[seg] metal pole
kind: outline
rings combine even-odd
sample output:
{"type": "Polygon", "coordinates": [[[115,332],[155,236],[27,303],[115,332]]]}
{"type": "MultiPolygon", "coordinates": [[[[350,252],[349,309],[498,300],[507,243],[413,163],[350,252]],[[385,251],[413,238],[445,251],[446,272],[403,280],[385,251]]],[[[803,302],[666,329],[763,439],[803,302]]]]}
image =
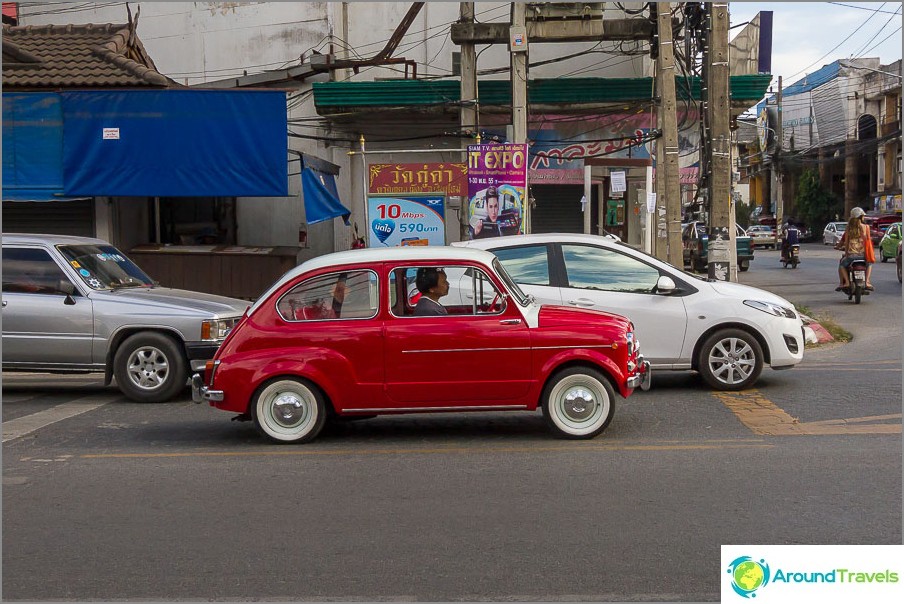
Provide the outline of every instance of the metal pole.
{"type": "MultiPolygon", "coordinates": [[[[460,117],[460,127],[463,132],[473,132],[479,134],[477,59],[474,42],[463,42],[461,46],[460,117]]],[[[470,204],[469,192],[466,190],[462,199],[459,214],[459,238],[465,241],[468,237],[468,215],[470,204]]],[[[460,23],[474,23],[474,2],[460,2],[460,23]]],[[[467,166],[467,148],[461,150],[462,154],[461,159],[467,166]]],[[[466,139],[462,141],[466,145],[471,141],[466,139]]]]}
{"type": "MultiPolygon", "coordinates": [[[[650,207],[649,203],[645,198],[644,202],[645,206],[646,218],[644,234],[644,251],[649,254],[652,254],[652,248],[655,214],[650,207]]],[[[652,165],[646,166],[645,185],[646,196],[649,196],[653,191],[653,170],[652,165]]]]}
{"type": "MultiPolygon", "coordinates": [[[[583,186],[585,203],[582,209],[583,213],[583,231],[586,235],[591,233],[592,215],[592,184],[591,180],[592,166],[585,164],[584,167],[584,179],[583,186]]],[[[603,203],[601,199],[599,203],[603,203]]]]}

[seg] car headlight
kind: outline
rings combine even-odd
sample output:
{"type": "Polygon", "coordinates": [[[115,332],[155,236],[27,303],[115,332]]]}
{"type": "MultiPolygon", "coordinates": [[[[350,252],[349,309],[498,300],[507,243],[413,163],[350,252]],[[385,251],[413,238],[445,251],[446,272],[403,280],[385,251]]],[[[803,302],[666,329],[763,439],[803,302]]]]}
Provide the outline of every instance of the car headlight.
{"type": "Polygon", "coordinates": [[[201,341],[219,341],[224,339],[235,325],[240,319],[240,317],[234,317],[225,319],[211,320],[203,320],[201,326],[201,341]]]}
{"type": "Polygon", "coordinates": [[[783,316],[787,318],[796,319],[797,315],[793,308],[789,308],[773,303],[755,300],[745,300],[743,303],[748,306],[775,316],[783,316]]]}

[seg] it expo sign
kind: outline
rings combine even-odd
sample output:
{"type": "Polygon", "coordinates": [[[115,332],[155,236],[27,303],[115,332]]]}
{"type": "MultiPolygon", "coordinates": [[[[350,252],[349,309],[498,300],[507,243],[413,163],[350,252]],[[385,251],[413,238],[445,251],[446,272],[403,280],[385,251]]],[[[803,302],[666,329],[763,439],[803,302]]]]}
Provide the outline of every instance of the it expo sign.
{"type": "Polygon", "coordinates": [[[740,602],[753,600],[762,603],[798,602],[818,598],[822,601],[849,602],[856,597],[872,603],[900,601],[904,598],[904,545],[859,545],[843,546],[821,545],[764,545],[732,546],[723,545],[721,549],[722,567],[721,602],[740,602]]]}

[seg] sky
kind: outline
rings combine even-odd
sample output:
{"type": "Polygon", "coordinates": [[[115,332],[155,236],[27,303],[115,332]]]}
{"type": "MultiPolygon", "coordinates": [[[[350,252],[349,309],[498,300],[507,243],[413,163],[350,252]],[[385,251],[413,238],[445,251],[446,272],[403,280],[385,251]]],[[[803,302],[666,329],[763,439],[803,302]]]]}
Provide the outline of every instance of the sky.
{"type": "MultiPolygon", "coordinates": [[[[748,2],[730,1],[729,8],[731,27],[748,21],[760,11],[773,11],[773,38],[772,75],[783,77],[783,87],[787,87],[805,75],[839,59],[866,57],[879,57],[883,66],[902,58],[902,2],[748,2]]],[[[728,32],[731,39],[744,28],[739,27],[728,32]]]]}

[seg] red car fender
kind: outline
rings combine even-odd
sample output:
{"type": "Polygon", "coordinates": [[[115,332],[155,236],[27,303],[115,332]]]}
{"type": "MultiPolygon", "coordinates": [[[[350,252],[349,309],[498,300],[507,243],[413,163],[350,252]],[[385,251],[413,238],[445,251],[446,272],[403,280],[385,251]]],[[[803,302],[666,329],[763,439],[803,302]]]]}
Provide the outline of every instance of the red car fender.
{"type": "Polygon", "coordinates": [[[549,358],[538,370],[538,390],[535,397],[538,399],[551,376],[562,366],[579,362],[592,365],[601,370],[612,380],[615,387],[624,398],[628,397],[633,390],[627,388],[627,376],[619,367],[626,362],[627,347],[619,346],[615,348],[598,349],[588,348],[580,348],[563,350],[549,358]],[[617,358],[613,359],[606,351],[611,351],[617,358]]]}

